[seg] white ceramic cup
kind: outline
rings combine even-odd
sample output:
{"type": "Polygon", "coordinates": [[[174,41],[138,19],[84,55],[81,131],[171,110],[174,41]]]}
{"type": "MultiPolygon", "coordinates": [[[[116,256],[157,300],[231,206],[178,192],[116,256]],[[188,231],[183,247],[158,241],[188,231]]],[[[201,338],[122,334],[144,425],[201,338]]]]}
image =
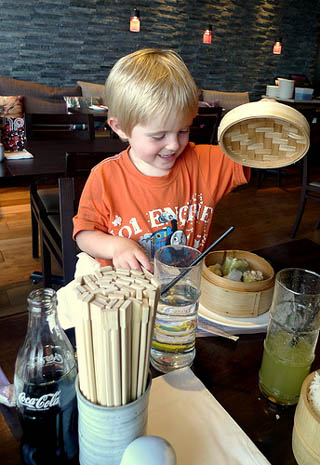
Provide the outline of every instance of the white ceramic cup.
{"type": "Polygon", "coordinates": [[[267,85],[266,90],[266,95],[271,98],[275,98],[279,97],[279,86],[275,85],[267,85]]]}
{"type": "Polygon", "coordinates": [[[294,85],[295,81],[293,80],[291,80],[279,78],[279,97],[282,99],[290,99],[293,97],[294,85]]]}

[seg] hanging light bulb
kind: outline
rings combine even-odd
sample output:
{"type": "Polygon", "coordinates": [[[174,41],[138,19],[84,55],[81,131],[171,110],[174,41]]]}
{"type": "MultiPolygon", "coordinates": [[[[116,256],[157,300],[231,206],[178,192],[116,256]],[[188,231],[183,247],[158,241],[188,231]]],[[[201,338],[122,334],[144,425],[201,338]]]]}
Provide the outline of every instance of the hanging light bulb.
{"type": "Polygon", "coordinates": [[[275,54],[280,55],[282,51],[282,40],[281,38],[277,38],[275,42],[274,41],[273,50],[273,54],[275,54]]]}
{"type": "Polygon", "coordinates": [[[203,43],[210,44],[212,43],[212,25],[209,25],[203,32],[203,43]]]}
{"type": "Polygon", "coordinates": [[[136,8],[134,8],[132,12],[132,14],[130,18],[130,23],[129,30],[132,32],[140,32],[140,13],[138,9],[136,8]]]}

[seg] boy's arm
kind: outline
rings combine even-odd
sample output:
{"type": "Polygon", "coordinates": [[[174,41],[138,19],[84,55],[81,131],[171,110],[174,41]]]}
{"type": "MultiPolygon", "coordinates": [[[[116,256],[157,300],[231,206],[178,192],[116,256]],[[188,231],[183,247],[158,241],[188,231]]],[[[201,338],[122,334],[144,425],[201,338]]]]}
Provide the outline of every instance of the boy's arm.
{"type": "Polygon", "coordinates": [[[143,249],[134,241],[130,239],[111,235],[97,230],[92,231],[80,231],[75,238],[78,245],[81,250],[96,258],[111,259],[115,268],[126,268],[140,270],[142,266],[152,272],[153,268],[143,249]]]}

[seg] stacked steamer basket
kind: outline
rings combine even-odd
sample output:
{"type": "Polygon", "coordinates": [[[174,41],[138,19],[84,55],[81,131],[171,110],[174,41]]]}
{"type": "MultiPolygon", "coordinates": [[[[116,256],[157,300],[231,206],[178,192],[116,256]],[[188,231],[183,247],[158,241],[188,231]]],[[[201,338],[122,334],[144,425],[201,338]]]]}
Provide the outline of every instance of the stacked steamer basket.
{"type": "MultiPolygon", "coordinates": [[[[307,120],[300,112],[286,105],[270,100],[262,100],[260,101],[247,103],[234,108],[225,115],[218,128],[218,139],[220,147],[227,156],[234,161],[245,166],[256,168],[278,168],[289,165],[301,159],[308,151],[310,144],[310,128],[307,120]]],[[[249,252],[236,250],[219,251],[209,254],[205,260],[203,268],[200,303],[208,310],[221,315],[233,318],[254,318],[268,311],[271,305],[274,286],[274,271],[270,264],[260,257],[249,252]],[[234,281],[214,274],[208,267],[216,263],[221,264],[226,253],[231,254],[235,257],[245,259],[249,262],[250,268],[261,271],[265,278],[261,281],[247,283],[234,281]]]]}
{"type": "MultiPolygon", "coordinates": [[[[292,440],[292,446],[294,455],[296,460],[299,465],[318,465],[320,462],[320,415],[318,410],[316,410],[310,398],[310,385],[314,382],[314,378],[317,372],[313,372],[307,376],[304,381],[301,390],[299,401],[295,412],[293,433],[292,440]]],[[[317,385],[317,392],[318,398],[320,401],[320,390],[317,385]]]]}
{"type": "Polygon", "coordinates": [[[310,143],[310,128],[306,119],[300,112],[289,106],[273,101],[259,101],[241,105],[228,112],[221,121],[218,130],[219,145],[227,156],[237,162],[246,166],[258,168],[276,168],[289,165],[299,160],[307,153],[310,143]]]}
{"type": "Polygon", "coordinates": [[[201,285],[201,290],[200,303],[209,311],[225,316],[233,318],[254,318],[268,311],[271,305],[274,287],[274,271],[270,264],[265,260],[257,255],[246,251],[236,250],[228,250],[224,251],[216,251],[209,254],[204,261],[201,285]],[[222,264],[227,256],[247,261],[251,270],[261,271],[263,275],[264,279],[260,281],[248,282],[234,281],[225,277],[219,276],[210,270],[209,267],[218,263],[222,264]]]}

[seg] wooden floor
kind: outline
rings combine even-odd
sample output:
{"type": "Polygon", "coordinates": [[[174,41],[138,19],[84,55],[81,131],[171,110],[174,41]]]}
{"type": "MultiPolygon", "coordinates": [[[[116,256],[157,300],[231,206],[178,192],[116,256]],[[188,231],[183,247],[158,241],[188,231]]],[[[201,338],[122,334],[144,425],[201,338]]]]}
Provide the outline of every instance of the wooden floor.
{"type": "MultiPolygon", "coordinates": [[[[276,177],[272,174],[266,174],[260,189],[256,185],[255,172],[249,184],[241,187],[227,196],[218,206],[215,215],[213,236],[214,240],[231,225],[235,226],[235,231],[225,239],[218,248],[253,250],[278,244],[292,240],[290,236],[298,207],[300,192],[300,168],[298,164],[285,169],[285,175],[282,180],[280,188],[276,187],[276,177]]],[[[29,278],[30,273],[40,269],[40,263],[32,258],[31,247],[31,234],[29,196],[28,188],[1,188],[0,193],[0,317],[22,311],[26,308],[26,298],[32,288],[41,287],[41,283],[35,286],[31,282],[29,278]]],[[[313,200],[308,200],[303,219],[295,239],[308,238],[320,244],[320,230],[314,230],[320,211],[320,202],[313,200]]]]}

